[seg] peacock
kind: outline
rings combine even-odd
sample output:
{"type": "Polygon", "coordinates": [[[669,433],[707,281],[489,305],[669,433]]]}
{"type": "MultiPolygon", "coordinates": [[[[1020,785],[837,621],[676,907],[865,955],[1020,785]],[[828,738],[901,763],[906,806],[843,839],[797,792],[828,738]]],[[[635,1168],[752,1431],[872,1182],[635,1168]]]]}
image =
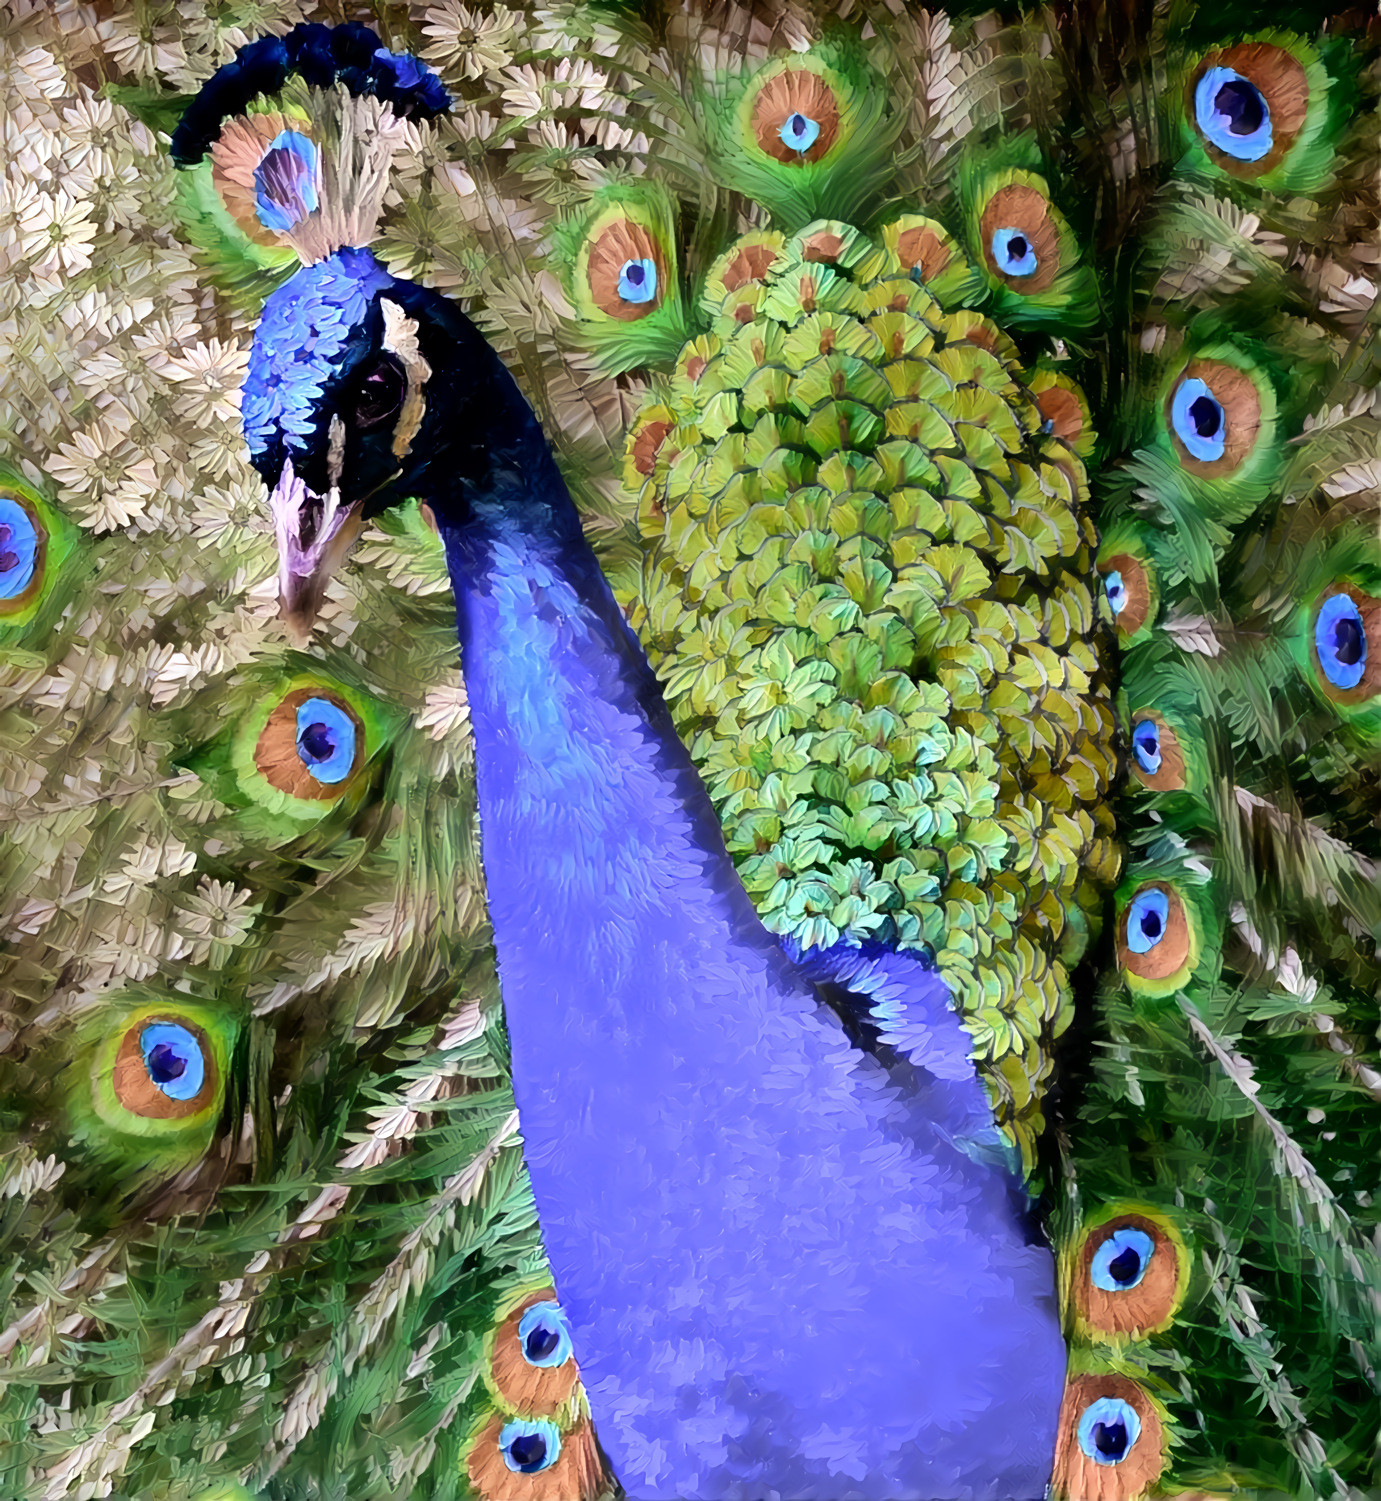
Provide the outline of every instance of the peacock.
{"type": "Polygon", "coordinates": [[[0,1498],[857,1500],[1381,1495],[1377,794],[1381,624],[1375,21],[1317,6],[912,7],[891,0],[311,6],[288,0],[10,4],[0,34],[5,153],[0,383],[0,1228],[0,1498]]]}

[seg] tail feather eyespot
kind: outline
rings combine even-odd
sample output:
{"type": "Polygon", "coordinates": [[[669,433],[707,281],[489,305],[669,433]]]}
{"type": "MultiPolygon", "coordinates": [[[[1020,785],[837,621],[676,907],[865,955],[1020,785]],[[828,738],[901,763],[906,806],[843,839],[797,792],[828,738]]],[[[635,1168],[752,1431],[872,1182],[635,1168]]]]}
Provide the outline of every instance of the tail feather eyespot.
{"type": "Polygon", "coordinates": [[[1174,448],[1182,464],[1193,474],[1208,477],[1230,474],[1240,469],[1258,446],[1263,423],[1262,390],[1250,374],[1218,359],[1192,360],[1171,387],[1166,407],[1166,422],[1174,448]]]}
{"type": "Polygon", "coordinates": [[[805,166],[825,159],[839,140],[840,106],[834,89],[821,73],[804,66],[787,67],[767,78],[754,97],[750,117],[753,137],[759,149],[777,161],[789,166],[805,166]]]}
{"type": "Polygon", "coordinates": [[[48,535],[43,519],[34,505],[18,495],[0,490],[0,618],[17,615],[31,605],[43,587],[48,535]]]}
{"type": "Polygon", "coordinates": [[[1328,698],[1345,705],[1360,703],[1381,693],[1381,598],[1374,597],[1352,584],[1342,583],[1329,587],[1319,599],[1314,612],[1310,643],[1312,659],[1320,689],[1328,698]]]}
{"type": "Polygon", "coordinates": [[[300,687],[286,694],[270,713],[254,750],[254,765],[272,786],[296,799],[333,800],[340,794],[341,786],[363,763],[366,746],[364,726],[346,699],[325,688],[300,687]]]}
{"type": "Polygon", "coordinates": [[[1290,163],[1296,147],[1323,132],[1328,79],[1308,48],[1296,39],[1281,36],[1278,41],[1247,41],[1203,55],[1191,73],[1185,87],[1185,110],[1190,126],[1210,160],[1219,169],[1244,180],[1262,179],[1290,163]]]}
{"type": "Polygon", "coordinates": [[[550,1288],[533,1291],[509,1308],[493,1331],[486,1382],[504,1411],[549,1419],[567,1410],[578,1385],[578,1370],[570,1331],[565,1315],[550,1288]]]}
{"type": "Polygon", "coordinates": [[[480,1422],[469,1445],[465,1463],[467,1477],[474,1494],[483,1501],[593,1501],[607,1489],[604,1467],[591,1423],[584,1417],[563,1434],[555,1424],[542,1420],[514,1420],[495,1413],[480,1422]]]}
{"type": "Polygon", "coordinates": [[[1074,1256],[1071,1291],[1072,1307],[1084,1332],[1108,1339],[1140,1338],[1168,1327],[1182,1302],[1187,1281],[1188,1260],[1181,1237],[1169,1221],[1151,1209],[1120,1212],[1087,1228],[1074,1256]]]}
{"type": "Polygon", "coordinates": [[[1130,770],[1138,781],[1149,790],[1157,792],[1181,791],[1188,785],[1185,754],[1176,731],[1159,712],[1150,708],[1140,708],[1132,716],[1130,735],[1130,770]]]}
{"type": "Polygon", "coordinates": [[[1141,1386],[1129,1378],[1108,1374],[1084,1374],[1069,1378],[1059,1421],[1054,1480],[1055,1493],[1069,1501],[1127,1501],[1145,1494],[1154,1485],[1164,1466],[1164,1429],[1159,1413],[1141,1386]]]}
{"type": "Polygon", "coordinates": [[[1187,982],[1199,961],[1201,949],[1200,915],[1173,883],[1154,879],[1130,887],[1119,904],[1116,938],[1117,959],[1126,983],[1137,994],[1154,997],[1172,994],[1187,982]]]}
{"type": "Polygon", "coordinates": [[[120,995],[93,1021],[91,1035],[79,1045],[87,1062],[73,1072],[68,1104],[71,1133],[81,1152],[108,1163],[125,1163],[141,1172],[178,1170],[202,1156],[211,1143],[224,1107],[228,1071],[239,1027],[235,1014],[217,1006],[175,999],[120,995]]]}

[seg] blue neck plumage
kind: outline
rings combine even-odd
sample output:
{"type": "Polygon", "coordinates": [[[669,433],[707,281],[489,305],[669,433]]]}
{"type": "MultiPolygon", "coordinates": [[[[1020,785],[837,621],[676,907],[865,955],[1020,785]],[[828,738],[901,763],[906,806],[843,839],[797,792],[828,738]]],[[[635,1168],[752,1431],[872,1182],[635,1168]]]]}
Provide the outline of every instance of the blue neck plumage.
{"type": "Polygon", "coordinates": [[[850,986],[885,1000],[919,1063],[909,1095],[852,1045],[810,978],[761,925],[727,855],[714,808],[674,728],[652,671],[582,536],[578,515],[535,420],[502,371],[482,477],[461,479],[435,504],[453,581],[475,744],[483,858],[528,1168],[559,1297],[566,1309],[600,1438],[630,1496],[858,1498],[1038,1497],[1048,1476],[1064,1364],[1049,1251],[1028,1245],[1001,1171],[972,1158],[962,1139],[992,1119],[942,982],[906,956],[843,957],[850,986]]]}

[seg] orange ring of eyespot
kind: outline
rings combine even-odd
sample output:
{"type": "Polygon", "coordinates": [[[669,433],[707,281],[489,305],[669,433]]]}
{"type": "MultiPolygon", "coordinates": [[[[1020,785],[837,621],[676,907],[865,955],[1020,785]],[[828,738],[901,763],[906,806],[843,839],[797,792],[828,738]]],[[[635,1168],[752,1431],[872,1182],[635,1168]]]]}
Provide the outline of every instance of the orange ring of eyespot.
{"type": "Polygon", "coordinates": [[[35,544],[32,577],[23,590],[8,598],[0,598],[0,619],[7,615],[18,613],[32,602],[43,587],[48,538],[48,531],[34,506],[23,497],[8,488],[0,487],[0,494],[17,505],[23,510],[34,530],[35,544]]]}
{"type": "Polygon", "coordinates": [[[1051,424],[1052,435],[1056,438],[1071,444],[1078,440],[1084,430],[1084,415],[1078,399],[1068,388],[1053,384],[1035,396],[1037,407],[1043,419],[1051,424]]]}
{"type": "Polygon", "coordinates": [[[181,1015],[147,1015],[128,1028],[117,1051],[112,1074],[112,1086],[119,1102],[133,1114],[148,1119],[182,1119],[205,1111],[214,1101],[218,1085],[218,1076],[213,1052],[203,1030],[181,1015]],[[204,1074],[202,1087],[197,1095],[184,1100],[174,1099],[162,1091],[149,1075],[141,1043],[142,1034],[148,1027],[159,1024],[175,1025],[192,1034],[201,1049],[204,1074]]]}
{"type": "Polygon", "coordinates": [[[923,281],[930,281],[947,267],[953,259],[953,252],[929,226],[918,226],[902,231],[897,240],[896,253],[902,265],[910,271],[919,267],[923,281]]]}
{"type": "Polygon", "coordinates": [[[289,692],[272,711],[256,745],[254,757],[256,767],[275,788],[296,798],[332,801],[338,798],[363,764],[365,756],[365,731],[357,715],[341,698],[322,687],[304,687],[289,692]],[[318,781],[303,762],[297,748],[297,709],[310,698],[325,698],[350,717],[355,727],[355,753],[349,773],[339,781],[329,784],[318,781]]]}
{"type": "Polygon", "coordinates": [[[770,245],[750,244],[739,249],[725,268],[720,279],[726,292],[735,291],[748,284],[764,281],[768,271],[778,258],[778,251],[770,245]]]}
{"type": "Polygon", "coordinates": [[[1131,1379],[1110,1374],[1075,1375],[1068,1380],[1059,1418],[1053,1484],[1055,1492],[1069,1501],[1127,1501],[1143,1495],[1157,1480],[1164,1466],[1164,1434],[1160,1418],[1142,1388],[1131,1379]],[[1120,1463],[1108,1465],[1095,1463],[1084,1454],[1076,1438],[1079,1419],[1090,1403],[1102,1397],[1121,1399],[1135,1411],[1142,1427],[1137,1441],[1120,1463]]]}
{"type": "Polygon", "coordinates": [[[1024,184],[1012,183],[996,191],[985,206],[981,219],[981,241],[984,258],[990,272],[1012,290],[1023,293],[1036,293],[1049,289],[1060,273],[1060,257],[1058,233],[1051,216],[1049,203],[1039,191],[1024,184]],[[1002,228],[1015,228],[1025,235],[1036,257],[1036,270],[1029,275],[1018,277],[1007,274],[998,268],[993,258],[992,237],[1002,228]]]}
{"type": "Polygon", "coordinates": [[[1328,589],[1320,596],[1310,624],[1310,656],[1321,691],[1333,702],[1348,705],[1364,702],[1381,692],[1381,599],[1369,595],[1351,584],[1342,583],[1328,589]],[[1361,681],[1351,689],[1340,688],[1328,681],[1318,657],[1315,629],[1319,611],[1327,600],[1339,594],[1346,595],[1358,606],[1367,647],[1367,657],[1361,681]]]}
{"type": "Polygon", "coordinates": [[[310,123],[296,118],[289,120],[279,112],[268,112],[235,117],[225,122],[217,139],[210,147],[212,181],[230,215],[250,239],[267,246],[283,246],[282,237],[262,224],[258,217],[255,172],[276,136],[286,128],[307,136],[311,135],[310,123]]]}
{"type": "Polygon", "coordinates": [[[600,232],[590,249],[587,262],[587,276],[592,298],[602,312],[621,321],[636,321],[655,311],[663,303],[668,272],[666,257],[652,234],[643,226],[628,218],[619,218],[606,225],[600,232]],[[623,267],[629,260],[652,259],[656,270],[657,283],[654,296],[646,303],[625,302],[619,295],[618,288],[623,267]]]}
{"type": "Polygon", "coordinates": [[[561,1450],[556,1460],[548,1469],[528,1474],[510,1470],[504,1461],[498,1439],[508,1419],[496,1412],[478,1431],[467,1458],[467,1472],[473,1491],[485,1501],[590,1501],[602,1494],[605,1483],[604,1468],[590,1420],[583,1419],[561,1437],[561,1450]]]}
{"type": "Polygon", "coordinates": [[[1176,453],[1182,465],[1193,474],[1210,477],[1229,474],[1238,468],[1256,445],[1261,425],[1260,393],[1248,374],[1232,366],[1216,360],[1192,360],[1166,396],[1165,421],[1176,453]],[[1201,379],[1223,410],[1226,429],[1223,454],[1217,459],[1202,461],[1193,457],[1175,432],[1171,415],[1171,405],[1181,380],[1201,379]]]}
{"type": "Polygon", "coordinates": [[[1175,733],[1157,711],[1143,708],[1135,711],[1131,717],[1133,728],[1139,720],[1149,720],[1156,724],[1159,732],[1160,768],[1156,773],[1147,773],[1137,760],[1134,751],[1129,758],[1132,772],[1147,789],[1159,792],[1183,790],[1187,785],[1184,756],[1175,733]]]}
{"type": "Polygon", "coordinates": [[[1190,945],[1189,924],[1183,901],[1176,889],[1167,883],[1152,881],[1140,886],[1132,895],[1118,919],[1116,951],[1119,965],[1138,978],[1149,980],[1163,980],[1175,974],[1187,961],[1190,945]],[[1166,894],[1168,901],[1165,930],[1161,938],[1154,946],[1142,953],[1131,950],[1127,942],[1127,925],[1136,897],[1150,890],[1159,890],[1166,894]]]}
{"type": "Polygon", "coordinates": [[[651,476],[654,471],[657,457],[667,437],[674,429],[674,424],[664,420],[654,420],[635,430],[630,443],[630,452],[634,469],[643,476],[651,476]]]}
{"type": "Polygon", "coordinates": [[[537,1417],[551,1417],[569,1400],[578,1382],[578,1363],[572,1357],[559,1366],[543,1367],[534,1366],[525,1358],[519,1337],[519,1324],[524,1313],[536,1303],[556,1301],[556,1294],[551,1288],[530,1295],[509,1312],[495,1331],[490,1369],[494,1384],[502,1398],[516,1410],[537,1417]]]}
{"type": "Polygon", "coordinates": [[[1151,597],[1148,578],[1144,565],[1138,559],[1127,554],[1118,554],[1105,559],[1100,558],[1096,567],[1101,575],[1114,571],[1120,573],[1126,598],[1123,610],[1115,618],[1115,624],[1119,633],[1130,639],[1145,625],[1149,614],[1151,597]]]}
{"type": "Polygon", "coordinates": [[[752,124],[757,144],[768,155],[785,165],[802,165],[817,162],[827,154],[838,138],[839,114],[834,92],[828,83],[810,68],[787,68],[767,81],[759,91],[752,108],[752,124]],[[798,112],[819,125],[817,139],[803,152],[796,151],[782,139],[780,133],[788,118],[798,112]]]}
{"type": "Polygon", "coordinates": [[[1155,1220],[1130,1212],[1100,1224],[1086,1234],[1078,1260],[1073,1299],[1080,1318],[1091,1328],[1112,1335],[1135,1336],[1165,1328],[1173,1315],[1179,1291],[1180,1265],[1175,1246],[1155,1220]],[[1113,1291],[1099,1287],[1091,1277],[1092,1262],[1096,1252],[1115,1231],[1125,1228],[1136,1229],[1151,1237],[1154,1252],[1141,1280],[1134,1287],[1113,1291]]]}
{"type": "Polygon", "coordinates": [[[1190,122],[1196,121],[1196,94],[1199,82],[1210,67],[1227,67],[1249,81],[1265,97],[1272,124],[1272,148],[1256,161],[1243,161],[1219,149],[1195,127],[1201,143],[1215,164],[1232,175],[1252,179],[1272,170],[1287,155],[1308,115],[1309,82],[1302,64],[1285,49],[1259,42],[1241,44],[1207,54],[1195,68],[1186,85],[1186,107],[1190,122]]]}

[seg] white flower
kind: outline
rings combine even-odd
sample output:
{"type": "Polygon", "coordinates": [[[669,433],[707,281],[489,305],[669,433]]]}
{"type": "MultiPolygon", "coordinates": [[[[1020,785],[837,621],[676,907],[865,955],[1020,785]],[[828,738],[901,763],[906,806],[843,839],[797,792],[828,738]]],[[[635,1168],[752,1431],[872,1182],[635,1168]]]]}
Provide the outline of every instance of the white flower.
{"type": "Polygon", "coordinates": [[[436,686],[427,693],[423,711],[415,716],[415,723],[419,729],[426,730],[433,740],[443,740],[466,724],[471,716],[463,682],[436,686]]]}
{"type": "Polygon", "coordinates": [[[93,178],[111,175],[119,166],[127,164],[130,156],[128,134],[125,128],[128,118],[122,110],[118,114],[113,102],[84,93],[74,104],[63,111],[62,139],[63,143],[62,160],[65,171],[85,165],[93,178]]]}
{"type": "Polygon", "coordinates": [[[56,282],[88,268],[92,262],[91,246],[99,229],[90,217],[92,204],[87,200],[73,197],[61,189],[53,194],[41,194],[26,203],[16,225],[21,254],[31,261],[31,274],[38,280],[56,282]]]}
{"type": "Polygon", "coordinates": [[[107,56],[123,71],[152,80],[161,74],[176,83],[186,64],[186,55],[176,26],[151,26],[141,23],[142,8],[138,11],[115,16],[100,23],[98,28],[107,56]]]}
{"type": "Polygon", "coordinates": [[[423,56],[466,79],[477,79],[486,71],[496,71],[511,62],[516,16],[506,6],[496,5],[488,14],[451,0],[443,0],[442,4],[431,6],[425,13],[423,32],[433,39],[424,49],[423,56]]]}
{"type": "Polygon", "coordinates": [[[72,503],[82,524],[99,533],[124,527],[143,512],[158,483],[154,467],[127,438],[128,414],[117,407],[78,433],[70,444],[61,444],[47,462],[48,474],[59,483],[61,498],[72,503]]]}
{"type": "Polygon", "coordinates": [[[171,357],[160,371],[164,378],[179,385],[176,412],[190,420],[205,420],[213,417],[232,422],[238,418],[241,386],[249,359],[249,349],[214,337],[171,357]]]}
{"type": "Polygon", "coordinates": [[[4,59],[5,67],[0,77],[0,85],[23,101],[40,106],[49,99],[61,97],[69,92],[70,88],[62,67],[51,51],[36,45],[22,52],[10,51],[4,59]]]}

